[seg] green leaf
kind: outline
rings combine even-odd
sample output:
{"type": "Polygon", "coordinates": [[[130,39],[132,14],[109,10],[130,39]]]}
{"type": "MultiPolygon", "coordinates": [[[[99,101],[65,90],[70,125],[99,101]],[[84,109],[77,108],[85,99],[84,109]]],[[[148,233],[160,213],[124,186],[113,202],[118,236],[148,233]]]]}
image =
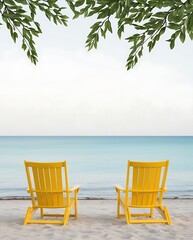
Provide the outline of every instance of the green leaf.
{"type": "Polygon", "coordinates": [[[58,17],[55,15],[53,15],[53,20],[56,25],[57,25],[58,21],[58,17]]]}
{"type": "Polygon", "coordinates": [[[15,32],[14,31],[13,36],[13,37],[15,43],[17,38],[18,38],[18,34],[15,32]]]}
{"type": "Polygon", "coordinates": [[[153,48],[155,44],[153,41],[149,41],[148,45],[149,51],[150,53],[153,48]]]}
{"type": "Polygon", "coordinates": [[[185,34],[185,30],[181,30],[180,35],[180,39],[182,43],[184,43],[186,35],[185,34]]]}
{"type": "Polygon", "coordinates": [[[118,29],[117,33],[119,37],[120,39],[121,37],[121,36],[124,31],[124,25],[121,25],[118,29]]]}
{"type": "Polygon", "coordinates": [[[191,32],[188,32],[190,39],[193,40],[193,31],[189,31],[191,32]]]}
{"type": "Polygon", "coordinates": [[[92,31],[94,31],[98,30],[102,22],[100,21],[101,22],[97,22],[91,26],[92,31]]]}
{"type": "Polygon", "coordinates": [[[144,16],[143,20],[145,20],[151,17],[152,15],[152,13],[151,12],[147,12],[144,16]]]}
{"type": "Polygon", "coordinates": [[[118,3],[116,2],[112,4],[110,10],[111,15],[113,15],[116,11],[118,7],[118,3]]]}
{"type": "Polygon", "coordinates": [[[27,1],[25,0],[15,0],[15,1],[24,5],[27,5],[27,1]]]}
{"type": "Polygon", "coordinates": [[[11,29],[12,27],[10,23],[8,22],[7,21],[6,25],[8,29],[11,29]]]}
{"type": "Polygon", "coordinates": [[[171,39],[170,43],[170,47],[172,50],[175,46],[175,39],[171,39]]]}
{"type": "Polygon", "coordinates": [[[144,12],[143,11],[139,11],[139,14],[136,16],[135,21],[137,22],[141,22],[144,16],[144,12]]]}
{"type": "Polygon", "coordinates": [[[14,23],[14,24],[16,27],[20,27],[21,23],[20,25],[20,22],[15,20],[14,23]]]}
{"type": "Polygon", "coordinates": [[[140,51],[138,53],[139,59],[143,54],[143,47],[141,47],[140,51]]]}
{"type": "Polygon", "coordinates": [[[161,28],[161,29],[159,33],[159,35],[165,34],[164,33],[166,29],[166,27],[165,27],[161,28]]]}
{"type": "Polygon", "coordinates": [[[13,0],[4,0],[5,3],[9,5],[13,5],[14,7],[15,3],[13,0]]]}
{"type": "Polygon", "coordinates": [[[145,30],[146,28],[144,25],[132,24],[135,28],[137,30],[145,30]]]}
{"type": "Polygon", "coordinates": [[[40,27],[40,24],[38,22],[34,22],[34,24],[35,24],[37,29],[39,33],[42,33],[42,31],[40,27]]]}
{"type": "Polygon", "coordinates": [[[76,7],[78,7],[84,4],[85,0],[78,0],[75,4],[76,7]]]}
{"type": "Polygon", "coordinates": [[[150,28],[147,32],[148,36],[149,35],[155,34],[153,33],[157,30],[151,29],[150,28]]]}
{"type": "Polygon", "coordinates": [[[105,28],[107,28],[109,32],[113,33],[112,32],[112,30],[111,23],[108,19],[105,23],[105,28]]]}
{"type": "Polygon", "coordinates": [[[47,18],[51,21],[52,16],[53,15],[49,13],[51,12],[46,11],[45,14],[47,18]]]}
{"type": "Polygon", "coordinates": [[[134,65],[138,62],[138,58],[139,57],[135,56],[134,61],[134,65]]]}
{"type": "Polygon", "coordinates": [[[175,23],[169,23],[168,28],[172,29],[177,30],[180,28],[180,25],[175,23]]]}
{"type": "Polygon", "coordinates": [[[101,27],[100,32],[101,30],[101,35],[104,39],[106,37],[106,33],[101,27]]]}
{"type": "Polygon", "coordinates": [[[130,6],[131,2],[131,0],[125,0],[125,6],[128,7],[130,6]]]}
{"type": "Polygon", "coordinates": [[[80,13],[76,11],[77,12],[73,12],[75,13],[73,17],[73,19],[75,19],[79,17],[80,15],[80,13]]]}
{"type": "Polygon", "coordinates": [[[136,8],[132,8],[128,11],[131,13],[138,13],[140,11],[136,8]]]}
{"type": "Polygon", "coordinates": [[[2,17],[2,18],[5,23],[7,23],[7,18],[3,16],[5,15],[2,15],[2,17]]]}
{"type": "Polygon", "coordinates": [[[34,29],[31,29],[32,34],[37,37],[39,36],[39,32],[34,29]]]}
{"type": "Polygon", "coordinates": [[[153,17],[164,18],[167,16],[168,12],[157,12],[157,13],[153,15],[153,17]]]}
{"type": "Polygon", "coordinates": [[[181,30],[176,31],[174,34],[173,33],[175,40],[179,35],[181,30]]]}
{"type": "Polygon", "coordinates": [[[31,25],[30,21],[26,18],[25,17],[22,21],[22,22],[27,24],[27,25],[31,26],[31,25]]]}
{"type": "Polygon", "coordinates": [[[2,16],[6,18],[13,19],[20,19],[20,16],[19,15],[10,13],[11,14],[5,13],[3,13],[2,16]]]}
{"type": "Polygon", "coordinates": [[[110,12],[108,8],[107,8],[102,11],[101,12],[98,16],[97,18],[99,19],[104,18],[110,15],[110,12]]]}
{"type": "Polygon", "coordinates": [[[26,44],[24,42],[22,45],[22,49],[25,51],[27,48],[26,44]]]}
{"type": "Polygon", "coordinates": [[[193,13],[191,14],[190,14],[187,20],[187,29],[188,31],[192,31],[193,29],[193,13]]]}
{"type": "Polygon", "coordinates": [[[17,10],[16,11],[17,14],[21,14],[26,13],[26,11],[20,8],[17,10]]]}
{"type": "Polygon", "coordinates": [[[130,54],[127,60],[127,65],[126,63],[127,70],[128,70],[134,67],[135,63],[135,56],[131,54],[130,54]]]}
{"type": "Polygon", "coordinates": [[[0,2],[0,9],[2,9],[4,5],[2,4],[4,3],[0,2]]]}

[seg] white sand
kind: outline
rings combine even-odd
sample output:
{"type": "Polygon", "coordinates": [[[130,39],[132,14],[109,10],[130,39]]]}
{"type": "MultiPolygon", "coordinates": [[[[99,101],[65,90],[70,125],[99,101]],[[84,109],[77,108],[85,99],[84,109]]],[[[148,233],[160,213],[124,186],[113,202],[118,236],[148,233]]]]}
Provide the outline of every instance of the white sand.
{"type": "Polygon", "coordinates": [[[137,224],[127,225],[124,218],[120,219],[115,219],[116,205],[116,200],[79,200],[79,217],[76,221],[71,217],[67,226],[55,225],[45,225],[36,224],[22,225],[27,206],[31,204],[29,200],[2,200],[0,203],[0,240],[12,239],[16,239],[20,240],[25,239],[62,239],[66,240],[79,239],[92,240],[128,239],[135,240],[146,239],[150,240],[155,239],[169,240],[174,239],[184,239],[188,240],[193,239],[193,200],[164,200],[165,205],[167,205],[169,209],[172,221],[172,225],[158,224],[137,224]]]}

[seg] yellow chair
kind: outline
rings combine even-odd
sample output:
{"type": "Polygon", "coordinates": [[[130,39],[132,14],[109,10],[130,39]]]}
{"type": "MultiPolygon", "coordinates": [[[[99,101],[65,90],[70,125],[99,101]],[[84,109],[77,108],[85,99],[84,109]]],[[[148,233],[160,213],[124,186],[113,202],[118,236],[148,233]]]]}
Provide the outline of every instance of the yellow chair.
{"type": "Polygon", "coordinates": [[[66,161],[62,162],[42,163],[34,162],[30,162],[24,161],[25,165],[28,183],[29,188],[26,192],[30,193],[32,203],[32,207],[28,207],[24,221],[24,224],[33,223],[38,223],[42,224],[46,223],[53,224],[60,224],[67,225],[69,216],[74,216],[76,219],[78,215],[77,202],[77,196],[80,186],[78,185],[73,188],[69,189],[68,178],[68,174],[66,161]],[[49,214],[44,213],[44,209],[59,209],[61,208],[65,209],[63,214],[49,214]],[[33,214],[40,208],[40,219],[32,219],[33,214]],[[42,219],[45,217],[62,217],[62,220],[42,219]],[[76,214],[69,215],[72,208],[73,206],[76,214]],[[71,197],[71,193],[73,196],[71,197]]]}
{"type": "Polygon", "coordinates": [[[115,185],[115,189],[117,193],[117,218],[120,218],[121,216],[125,216],[127,224],[134,223],[164,223],[171,224],[170,216],[168,210],[166,206],[162,206],[162,202],[163,196],[166,191],[165,185],[168,169],[169,160],[161,162],[138,162],[128,161],[126,180],[126,187],[124,188],[118,185],[115,185]],[[131,208],[133,212],[133,208],[140,209],[147,209],[151,210],[147,213],[131,213],[131,208]],[[163,218],[155,219],[153,215],[153,210],[155,207],[163,218]],[[122,207],[124,214],[120,214],[120,206],[122,207]]]}

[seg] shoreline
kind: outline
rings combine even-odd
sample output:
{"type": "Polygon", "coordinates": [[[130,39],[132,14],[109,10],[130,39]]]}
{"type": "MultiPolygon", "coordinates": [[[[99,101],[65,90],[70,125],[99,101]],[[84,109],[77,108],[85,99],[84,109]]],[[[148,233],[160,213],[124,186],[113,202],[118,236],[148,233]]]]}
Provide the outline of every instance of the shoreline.
{"type": "MultiPolygon", "coordinates": [[[[2,197],[1,199],[0,197],[0,201],[2,201],[9,200],[7,201],[16,200],[31,200],[31,198],[29,197],[2,197]]],[[[90,201],[95,200],[115,200],[118,198],[96,198],[98,197],[94,198],[86,197],[84,198],[78,198],[78,200],[92,200],[90,201]]],[[[189,198],[171,197],[169,198],[163,198],[163,200],[193,200],[193,198],[189,197],[189,198]]]]}

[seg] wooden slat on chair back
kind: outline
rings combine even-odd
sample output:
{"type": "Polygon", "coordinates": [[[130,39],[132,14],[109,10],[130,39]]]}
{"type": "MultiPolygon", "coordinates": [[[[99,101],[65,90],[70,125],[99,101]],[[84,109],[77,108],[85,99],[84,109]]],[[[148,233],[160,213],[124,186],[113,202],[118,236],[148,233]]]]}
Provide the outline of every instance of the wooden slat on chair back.
{"type": "Polygon", "coordinates": [[[132,175],[131,200],[131,205],[140,206],[144,206],[142,207],[156,205],[158,199],[163,196],[165,183],[167,172],[168,160],[163,162],[129,162],[128,164],[128,168],[131,167],[130,171],[130,175],[132,175]]]}
{"type": "Polygon", "coordinates": [[[33,203],[33,199],[37,198],[37,202],[39,207],[60,207],[68,204],[69,197],[68,188],[68,181],[66,161],[63,162],[49,163],[25,162],[27,174],[28,178],[29,190],[31,190],[32,201],[33,203]],[[66,192],[64,194],[63,191],[65,188],[66,192]],[[64,200],[64,196],[66,200],[65,202],[64,200]],[[63,187],[63,183],[64,181],[64,185],[63,187]]]}

